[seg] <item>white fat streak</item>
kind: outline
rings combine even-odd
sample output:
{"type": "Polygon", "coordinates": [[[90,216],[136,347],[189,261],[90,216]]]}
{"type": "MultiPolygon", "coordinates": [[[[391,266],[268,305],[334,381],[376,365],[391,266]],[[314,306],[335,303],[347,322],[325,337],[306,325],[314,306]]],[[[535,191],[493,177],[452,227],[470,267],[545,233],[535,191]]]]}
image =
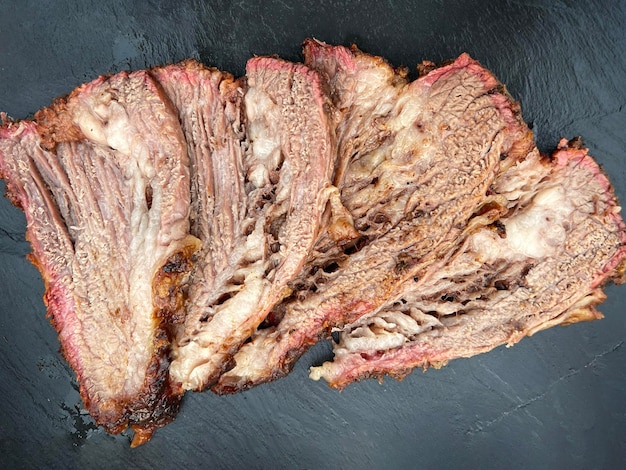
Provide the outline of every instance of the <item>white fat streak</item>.
{"type": "Polygon", "coordinates": [[[497,193],[503,195],[510,201],[514,201],[530,193],[531,189],[536,187],[539,183],[551,170],[551,166],[546,164],[541,164],[541,155],[537,149],[535,149],[522,161],[517,163],[494,182],[497,193]]]}
{"type": "Polygon", "coordinates": [[[130,333],[133,350],[127,351],[128,357],[127,370],[124,387],[124,392],[131,394],[142,388],[145,378],[143,374],[137,374],[137,370],[146,371],[153,352],[152,335],[145,333],[154,331],[156,320],[152,314],[154,307],[152,297],[152,282],[156,269],[165,262],[166,249],[157,242],[160,229],[160,206],[162,195],[161,188],[153,188],[151,210],[147,208],[145,197],[146,184],[156,174],[148,146],[140,139],[124,107],[105,93],[95,96],[76,109],[74,120],[86,137],[99,144],[109,146],[118,152],[118,164],[125,169],[126,183],[130,187],[133,200],[133,208],[130,221],[131,239],[130,251],[131,269],[129,280],[129,308],[133,315],[134,324],[130,333]]]}
{"type": "Polygon", "coordinates": [[[122,105],[111,99],[110,95],[104,94],[93,98],[79,108],[75,114],[75,122],[87,138],[99,144],[108,146],[129,157],[131,152],[133,137],[131,130],[131,125],[126,111],[122,105]],[[93,102],[98,99],[97,103],[93,102]]]}
{"type": "MultiPolygon", "coordinates": [[[[416,125],[423,121],[428,122],[432,120],[428,117],[423,115],[424,111],[423,97],[410,96],[407,100],[399,114],[391,124],[392,128],[398,127],[393,142],[393,160],[398,161],[402,164],[409,157],[406,163],[413,164],[418,161],[421,168],[428,168],[435,152],[432,144],[431,131],[424,123],[421,128],[416,125]]],[[[415,179],[415,175],[410,174],[406,174],[399,184],[415,179]]],[[[395,177],[400,178],[397,174],[395,177]]]]}
{"type": "Polygon", "coordinates": [[[265,278],[265,271],[266,263],[263,258],[266,244],[263,219],[259,218],[256,222],[254,231],[247,237],[241,257],[251,264],[236,271],[245,276],[243,285],[237,293],[223,304],[218,306],[209,321],[200,326],[199,333],[194,336],[193,341],[179,348],[176,354],[176,358],[170,366],[170,374],[177,380],[182,381],[184,389],[201,389],[207,376],[222,364],[223,357],[220,353],[220,348],[223,344],[225,338],[229,338],[233,331],[239,331],[241,326],[253,313],[264,309],[263,304],[271,287],[271,283],[265,278]]]}
{"type": "Polygon", "coordinates": [[[249,167],[247,174],[248,180],[258,188],[270,184],[269,172],[279,165],[281,156],[280,149],[280,133],[277,128],[280,122],[279,107],[272,101],[267,93],[252,86],[247,92],[245,98],[245,106],[248,125],[248,137],[252,143],[252,152],[248,155],[249,167]]]}
{"type": "Polygon", "coordinates": [[[360,322],[364,326],[358,326],[349,334],[341,334],[341,343],[334,348],[335,362],[326,362],[320,366],[309,368],[309,377],[313,380],[324,378],[330,381],[342,369],[338,365],[344,357],[348,357],[358,351],[387,351],[401,347],[409,342],[412,337],[441,324],[437,318],[426,314],[416,308],[412,308],[408,314],[401,311],[385,311],[372,318],[364,319],[360,322]]]}
{"type": "Polygon", "coordinates": [[[566,197],[566,190],[562,187],[554,187],[542,191],[536,195],[530,208],[511,218],[506,222],[507,244],[512,251],[534,259],[546,256],[554,252],[555,248],[565,243],[566,231],[562,224],[570,217],[575,208],[566,197]]]}
{"type": "Polygon", "coordinates": [[[395,72],[389,67],[385,67],[375,66],[370,68],[366,71],[362,70],[357,76],[356,84],[355,99],[359,100],[361,99],[369,104],[371,99],[371,94],[379,97],[381,102],[384,98],[383,94],[397,93],[394,88],[390,85],[390,81],[394,78],[395,72]]]}
{"type": "MultiPolygon", "coordinates": [[[[138,171],[133,178],[133,193],[134,205],[131,217],[131,228],[132,234],[130,252],[130,259],[133,260],[129,281],[129,295],[131,312],[134,312],[135,327],[132,333],[132,344],[137,345],[143,344],[143,347],[135,347],[131,353],[136,362],[130,361],[126,385],[131,390],[137,390],[141,388],[145,377],[136,374],[136,364],[147,363],[151,358],[153,351],[152,336],[144,333],[154,331],[156,319],[151,313],[154,309],[153,301],[152,282],[157,268],[165,262],[165,254],[164,247],[157,242],[160,231],[160,206],[162,194],[158,187],[153,190],[151,211],[147,210],[145,198],[146,178],[138,171]]],[[[138,370],[146,370],[145,366],[138,370]]]]}
{"type": "Polygon", "coordinates": [[[233,297],[220,306],[209,322],[199,332],[192,341],[179,349],[178,360],[172,362],[170,369],[171,376],[184,378],[182,385],[184,389],[201,389],[208,374],[212,373],[221,363],[222,357],[220,348],[224,338],[228,338],[253,312],[257,311],[271,285],[264,277],[263,263],[258,262],[254,269],[249,270],[242,289],[233,297]]]}
{"type": "Polygon", "coordinates": [[[570,223],[575,207],[568,198],[566,188],[559,186],[555,186],[543,190],[536,194],[530,206],[505,221],[506,233],[506,238],[501,238],[491,230],[482,230],[472,235],[470,243],[474,252],[478,255],[481,262],[491,263],[498,259],[514,257],[537,258],[548,256],[554,252],[565,243],[567,230],[564,225],[570,223]]]}
{"type": "Polygon", "coordinates": [[[257,188],[261,187],[269,183],[269,172],[265,166],[261,164],[253,165],[248,173],[248,177],[249,181],[253,183],[257,188]]]}
{"type": "Polygon", "coordinates": [[[379,172],[382,168],[389,169],[382,176],[381,187],[386,182],[393,187],[399,187],[415,179],[415,175],[405,171],[398,171],[400,167],[404,168],[412,163],[415,158],[406,158],[419,152],[420,156],[430,147],[431,143],[425,131],[414,125],[422,119],[424,98],[408,93],[396,98],[395,88],[388,88],[381,100],[389,100],[379,112],[383,115],[392,111],[392,104],[396,107],[392,114],[395,116],[384,124],[394,136],[393,141],[376,148],[360,159],[357,165],[352,165],[351,172],[358,177],[366,177],[380,166],[379,172]]]}
{"type": "Polygon", "coordinates": [[[264,219],[259,217],[255,223],[254,231],[249,235],[247,237],[245,241],[245,252],[241,255],[247,262],[252,263],[262,259],[266,249],[266,238],[264,228],[264,219]]]}
{"type": "Polygon", "coordinates": [[[281,171],[281,177],[277,189],[275,199],[277,205],[285,201],[289,200],[291,194],[292,186],[292,182],[294,178],[289,160],[284,160],[281,171]]]}
{"type": "Polygon", "coordinates": [[[408,339],[402,333],[388,330],[379,330],[375,332],[370,329],[378,322],[379,318],[374,317],[371,324],[367,326],[358,328],[349,335],[345,335],[342,339],[342,348],[338,348],[334,351],[336,355],[341,355],[340,350],[351,351],[365,351],[388,350],[399,347],[408,342],[408,339]]]}
{"type": "Polygon", "coordinates": [[[400,310],[394,310],[381,312],[377,316],[366,319],[356,325],[349,335],[342,335],[340,346],[334,352],[340,354],[361,350],[369,351],[382,350],[387,350],[399,347],[408,342],[410,337],[432,328],[441,324],[437,318],[426,314],[416,308],[412,308],[407,312],[400,310]]]}
{"type": "Polygon", "coordinates": [[[406,93],[397,100],[397,107],[399,111],[393,119],[389,120],[388,125],[392,131],[399,133],[417,129],[414,125],[423,112],[425,99],[421,94],[416,94],[406,93]]]}

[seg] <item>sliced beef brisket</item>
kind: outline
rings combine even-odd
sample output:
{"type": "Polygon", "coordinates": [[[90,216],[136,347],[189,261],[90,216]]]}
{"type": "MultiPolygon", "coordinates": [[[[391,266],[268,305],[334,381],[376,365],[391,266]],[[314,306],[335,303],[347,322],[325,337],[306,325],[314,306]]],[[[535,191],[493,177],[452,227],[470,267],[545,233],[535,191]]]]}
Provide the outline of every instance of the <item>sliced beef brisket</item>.
{"type": "Polygon", "coordinates": [[[539,154],[519,107],[493,75],[465,54],[444,66],[422,63],[418,80],[408,81],[406,71],[356,49],[307,40],[304,46],[305,66],[267,57],[251,58],[241,79],[193,61],[97,79],[39,112],[33,121],[0,120],[0,177],[6,180],[8,198],[25,211],[33,261],[45,278],[45,301],[68,362],[76,372],[85,405],[98,424],[115,434],[131,426],[135,431],[134,446],[147,441],[154,429],[172,420],[185,390],[212,389],[219,393],[231,393],[281,377],[310,346],[336,329],[342,330],[333,361],[312,369],[311,376],[339,388],[366,377],[403,376],[415,367],[436,366],[514,342],[543,328],[600,317],[594,307],[604,299],[602,285],[608,280],[621,280],[626,263],[626,230],[608,180],[581,146],[563,141],[550,159],[539,154]]]}
{"type": "Polygon", "coordinates": [[[190,270],[190,259],[199,242],[189,235],[189,170],[184,138],[170,102],[147,73],[137,72],[98,79],[75,90],[68,98],[59,100],[36,115],[36,122],[7,122],[0,130],[0,173],[7,183],[8,196],[27,214],[27,236],[33,247],[31,259],[40,270],[46,285],[45,300],[51,320],[58,332],[64,355],[76,373],[85,405],[97,423],[115,434],[130,425],[135,431],[135,446],[150,438],[153,429],[170,421],[177,410],[181,394],[181,389],[170,381],[168,372],[170,339],[166,330],[170,317],[179,315],[182,304],[181,286],[190,270]]]}
{"type": "Polygon", "coordinates": [[[342,388],[350,382],[370,377],[382,378],[386,373],[400,379],[416,367],[437,367],[455,358],[473,356],[504,344],[513,345],[523,337],[552,326],[602,318],[595,306],[605,300],[601,286],[608,280],[621,279],[626,255],[626,232],[616,200],[606,178],[584,149],[570,148],[564,140],[551,159],[530,158],[523,167],[511,169],[497,188],[510,199],[510,212],[493,227],[483,227],[467,237],[450,258],[418,288],[408,282],[401,286],[395,298],[373,315],[347,326],[341,333],[333,361],[311,369],[311,378],[323,378],[333,387],[342,388]]]}
{"type": "Polygon", "coordinates": [[[518,107],[501,89],[499,82],[487,71],[466,55],[410,83],[381,59],[361,52],[310,41],[305,46],[306,63],[324,76],[337,108],[344,112],[337,128],[338,152],[334,182],[341,193],[333,206],[330,229],[319,240],[300,277],[292,285],[293,295],[278,307],[277,324],[257,331],[235,356],[236,367],[222,375],[215,390],[221,393],[233,392],[285,375],[298,357],[321,337],[329,335],[331,328],[340,327],[380,308],[404,281],[417,282],[455,245],[468,226],[489,223],[502,212],[495,198],[487,196],[498,173],[527,154],[534,146],[532,136],[518,115],[518,107]],[[337,231],[332,224],[341,223],[337,231]]]}
{"type": "Polygon", "coordinates": [[[186,389],[200,390],[215,382],[239,347],[265,318],[272,307],[289,293],[287,285],[299,272],[318,234],[328,195],[334,154],[334,142],[326,111],[327,102],[322,92],[317,73],[303,66],[272,58],[255,58],[248,62],[246,82],[236,82],[228,75],[215,70],[201,69],[196,65],[171,66],[154,72],[177,106],[190,148],[192,175],[192,233],[204,242],[193,273],[194,281],[188,290],[187,317],[177,330],[171,374],[186,389]]]}

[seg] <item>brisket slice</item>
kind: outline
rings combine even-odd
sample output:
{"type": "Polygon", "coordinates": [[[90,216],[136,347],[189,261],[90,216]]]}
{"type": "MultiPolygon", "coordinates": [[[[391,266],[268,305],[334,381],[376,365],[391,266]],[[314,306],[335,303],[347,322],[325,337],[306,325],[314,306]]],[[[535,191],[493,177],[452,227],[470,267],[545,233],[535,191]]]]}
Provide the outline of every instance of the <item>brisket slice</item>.
{"type": "Polygon", "coordinates": [[[512,169],[498,189],[510,198],[510,210],[494,227],[484,227],[470,234],[441,268],[433,272],[430,278],[417,288],[408,282],[399,287],[397,295],[374,315],[346,326],[334,348],[335,359],[311,370],[311,378],[324,378],[332,387],[341,388],[353,381],[387,374],[400,379],[416,367],[438,367],[455,358],[472,356],[505,344],[511,346],[521,339],[545,328],[601,318],[595,307],[605,299],[601,286],[608,280],[622,280],[626,248],[626,229],[619,215],[619,207],[608,181],[585,149],[571,148],[564,139],[550,159],[534,159],[519,169],[512,169]]]}
{"type": "Polygon", "coordinates": [[[186,389],[200,390],[212,384],[229,364],[234,353],[264,319],[274,304],[290,293],[287,284],[300,270],[318,235],[329,192],[334,152],[334,143],[327,113],[327,105],[317,73],[303,66],[272,58],[254,58],[247,63],[247,81],[234,81],[230,75],[191,63],[154,70],[154,74],[177,106],[188,144],[192,171],[192,198],[191,233],[204,242],[193,271],[193,281],[188,291],[186,320],[177,327],[171,374],[186,389]]]}
{"type": "Polygon", "coordinates": [[[332,215],[328,229],[318,240],[301,276],[291,283],[293,294],[276,308],[269,318],[274,322],[257,331],[235,356],[236,367],[222,375],[214,390],[220,393],[235,392],[285,375],[300,355],[319,339],[329,335],[332,328],[341,327],[370,312],[378,310],[404,282],[419,284],[423,276],[455,245],[468,226],[478,226],[490,223],[506,209],[490,188],[499,173],[527,155],[534,146],[532,135],[519,116],[519,109],[491,74],[466,55],[409,83],[402,72],[395,71],[380,58],[349,49],[308,41],[305,45],[306,63],[324,77],[335,106],[343,113],[336,130],[338,147],[334,179],[339,192],[331,200],[332,215]]]}
{"type": "Polygon", "coordinates": [[[170,381],[168,372],[170,341],[167,328],[171,317],[179,316],[183,301],[182,285],[189,273],[191,255],[198,247],[198,241],[189,235],[189,170],[184,138],[172,107],[162,91],[146,72],[135,72],[101,78],[80,87],[68,97],[37,113],[36,121],[6,122],[0,129],[0,174],[6,180],[8,197],[26,213],[27,237],[33,249],[30,259],[41,271],[46,287],[44,298],[50,318],[58,333],[64,355],[76,373],[83,402],[96,422],[112,433],[122,432],[129,424],[135,431],[133,446],[148,440],[154,429],[172,420],[177,410],[182,390],[170,381]]]}

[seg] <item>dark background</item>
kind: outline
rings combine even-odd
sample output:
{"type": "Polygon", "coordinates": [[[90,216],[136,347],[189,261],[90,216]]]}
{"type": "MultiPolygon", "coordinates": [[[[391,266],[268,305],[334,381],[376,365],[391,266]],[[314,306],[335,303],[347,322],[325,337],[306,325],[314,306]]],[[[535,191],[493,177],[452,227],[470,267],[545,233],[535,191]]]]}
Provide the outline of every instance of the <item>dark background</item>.
{"type": "MultiPolygon", "coordinates": [[[[458,360],[439,371],[416,372],[401,383],[368,381],[348,387],[342,394],[307,379],[307,367],[329,356],[329,346],[319,345],[303,358],[289,377],[236,396],[218,397],[208,393],[187,396],[177,421],[156,433],[151,443],[131,451],[128,435],[112,437],[95,427],[81,405],[73,375],[59,355],[56,335],[44,316],[43,285],[37,270],[26,261],[25,222],[23,214],[2,197],[0,203],[0,468],[316,468],[623,468],[626,460],[626,286],[607,288],[609,299],[601,308],[607,317],[601,321],[545,331],[514,346],[466,360],[458,360]]],[[[330,43],[357,44],[367,52],[385,56],[394,65],[414,66],[423,59],[443,61],[466,51],[496,73],[522,105],[525,119],[533,123],[540,150],[550,151],[561,137],[583,136],[592,154],[605,167],[620,199],[626,201],[626,1],[425,1],[393,0],[373,2],[322,1],[316,4],[281,1],[210,2],[206,1],[151,2],[34,0],[29,2],[0,0],[0,110],[15,118],[25,118],[85,81],[124,69],[136,69],[193,57],[241,76],[251,55],[273,54],[299,61],[300,43],[310,35],[330,43]]]]}

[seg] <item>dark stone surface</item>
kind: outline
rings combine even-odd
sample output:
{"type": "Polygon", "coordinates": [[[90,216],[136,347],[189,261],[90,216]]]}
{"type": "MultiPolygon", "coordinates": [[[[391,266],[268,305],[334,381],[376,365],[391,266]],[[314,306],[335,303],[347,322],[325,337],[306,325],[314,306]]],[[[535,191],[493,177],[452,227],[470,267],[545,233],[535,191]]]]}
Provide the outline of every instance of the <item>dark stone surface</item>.
{"type": "MultiPolygon", "coordinates": [[[[467,360],[459,360],[438,371],[416,372],[400,383],[388,379],[383,385],[370,381],[350,386],[341,394],[307,379],[307,367],[329,356],[329,346],[320,344],[303,358],[289,377],[233,397],[218,397],[208,393],[187,396],[177,421],[157,433],[150,444],[131,451],[128,436],[111,437],[95,426],[82,408],[72,373],[59,355],[56,334],[44,318],[43,283],[35,268],[25,260],[24,215],[2,198],[0,208],[0,468],[9,468],[405,468],[622,468],[626,459],[626,286],[609,288],[604,321],[545,331],[514,346],[467,360]]],[[[208,1],[148,2],[97,1],[0,1],[0,109],[15,118],[25,118],[56,97],[101,74],[144,67],[193,57],[236,74],[243,73],[246,59],[255,54],[275,54],[297,61],[301,42],[310,35],[332,43],[356,43],[366,51],[387,57],[392,64],[413,67],[422,59],[445,60],[467,51],[496,73],[522,105],[526,119],[532,121],[541,150],[550,150],[561,136],[583,135],[592,153],[605,168],[621,199],[626,201],[626,1],[528,1],[394,0],[367,2],[208,1]]]]}

